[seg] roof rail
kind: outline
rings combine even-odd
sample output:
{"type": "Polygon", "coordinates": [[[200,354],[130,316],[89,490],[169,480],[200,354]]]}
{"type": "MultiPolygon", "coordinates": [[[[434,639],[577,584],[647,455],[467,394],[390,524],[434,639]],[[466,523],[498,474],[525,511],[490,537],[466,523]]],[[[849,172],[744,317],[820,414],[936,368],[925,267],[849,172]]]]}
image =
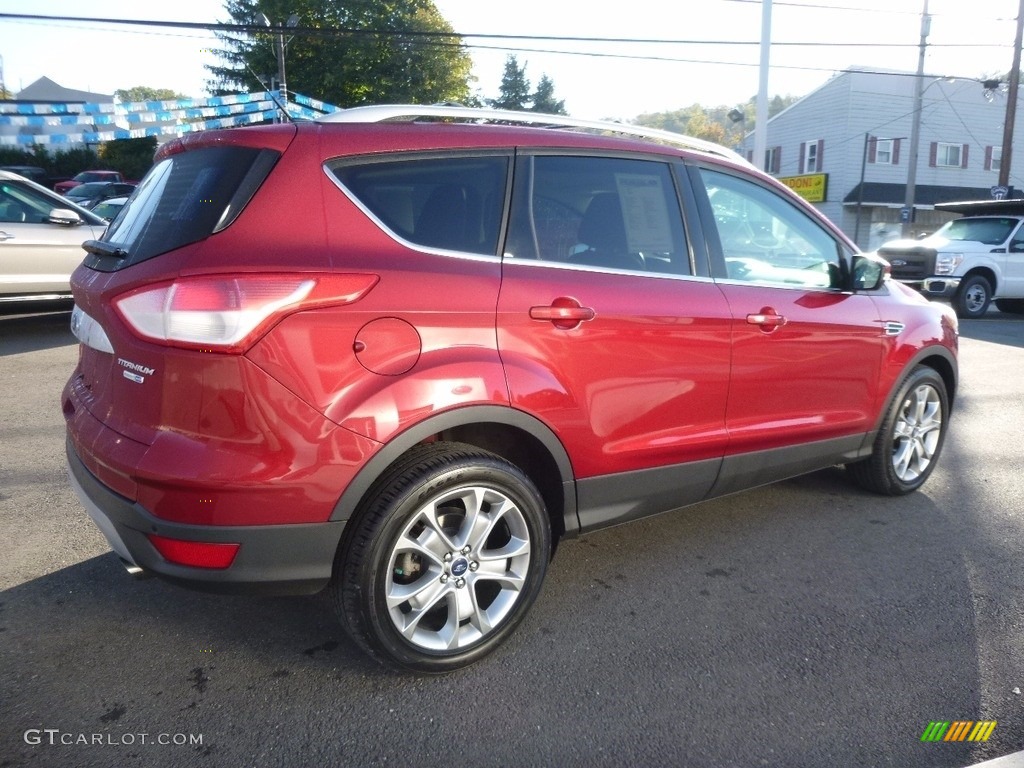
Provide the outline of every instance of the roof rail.
{"type": "Polygon", "coordinates": [[[421,117],[451,118],[481,122],[519,123],[552,128],[580,128],[593,131],[615,133],[629,136],[658,140],[671,145],[717,155],[744,165],[750,165],[748,161],[736,152],[713,142],[668,131],[612,121],[585,120],[562,115],[555,115],[535,112],[477,108],[445,105],[377,105],[344,109],[317,118],[317,122],[366,122],[411,121],[421,117]]]}

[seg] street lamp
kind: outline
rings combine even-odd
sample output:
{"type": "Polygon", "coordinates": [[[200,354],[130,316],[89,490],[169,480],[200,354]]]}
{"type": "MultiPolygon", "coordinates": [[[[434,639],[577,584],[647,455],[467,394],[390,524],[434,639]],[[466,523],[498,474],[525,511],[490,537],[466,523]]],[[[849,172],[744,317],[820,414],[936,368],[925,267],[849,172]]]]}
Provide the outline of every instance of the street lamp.
{"type": "MultiPolygon", "coordinates": [[[[299,22],[298,16],[293,13],[288,18],[284,25],[276,25],[276,44],[275,48],[278,66],[278,81],[280,102],[279,106],[284,110],[288,99],[287,93],[285,55],[287,44],[292,40],[291,36],[285,41],[284,28],[295,28],[299,22]]],[[[258,16],[264,25],[271,28],[275,28],[266,15],[262,13],[258,16]]]]}

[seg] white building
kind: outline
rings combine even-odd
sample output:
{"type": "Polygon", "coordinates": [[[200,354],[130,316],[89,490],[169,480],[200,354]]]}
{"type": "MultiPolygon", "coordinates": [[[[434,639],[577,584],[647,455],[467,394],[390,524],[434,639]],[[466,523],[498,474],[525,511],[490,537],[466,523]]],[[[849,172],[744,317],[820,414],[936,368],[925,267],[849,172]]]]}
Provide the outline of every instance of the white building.
{"type": "MultiPolygon", "coordinates": [[[[909,165],[916,75],[911,73],[870,71],[865,67],[846,70],[769,120],[767,127],[767,169],[811,201],[862,247],[870,250],[901,233],[909,165]]],[[[923,90],[916,178],[913,235],[932,231],[951,216],[934,211],[934,203],[991,197],[998,178],[1007,96],[996,92],[990,101],[980,80],[949,80],[926,76],[923,90]]],[[[1009,184],[1024,189],[1024,176],[1012,173],[1009,184]]],[[[1024,155],[1016,158],[1016,167],[1024,169],[1024,155]]],[[[750,149],[754,138],[747,135],[745,150],[750,149]]]]}

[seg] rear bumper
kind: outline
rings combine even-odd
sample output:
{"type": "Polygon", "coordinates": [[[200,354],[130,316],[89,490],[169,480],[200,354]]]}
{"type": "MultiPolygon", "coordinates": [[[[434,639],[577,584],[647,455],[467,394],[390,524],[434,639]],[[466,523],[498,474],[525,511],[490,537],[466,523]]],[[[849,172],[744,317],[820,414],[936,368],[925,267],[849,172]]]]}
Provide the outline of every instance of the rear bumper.
{"type": "Polygon", "coordinates": [[[345,525],[344,521],[287,525],[237,526],[205,526],[168,522],[155,517],[140,505],[110,490],[84,466],[69,438],[66,447],[70,482],[83,504],[114,550],[131,571],[135,568],[191,588],[220,592],[280,594],[313,594],[330,582],[335,556],[345,525]],[[237,554],[229,568],[215,569],[184,566],[165,560],[147,538],[147,534],[188,541],[240,544],[237,554]]]}

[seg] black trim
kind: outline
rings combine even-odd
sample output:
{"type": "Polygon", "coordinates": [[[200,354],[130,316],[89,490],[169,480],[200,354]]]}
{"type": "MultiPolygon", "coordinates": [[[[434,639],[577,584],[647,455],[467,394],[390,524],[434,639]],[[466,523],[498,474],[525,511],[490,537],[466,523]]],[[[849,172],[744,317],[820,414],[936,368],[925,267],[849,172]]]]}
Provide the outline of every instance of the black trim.
{"type": "Polygon", "coordinates": [[[626,472],[578,480],[579,513],[581,532],[587,532],[686,507],[704,500],[719,474],[722,459],[712,459],[684,464],[626,472]]]}
{"type": "Polygon", "coordinates": [[[413,446],[444,431],[472,425],[500,424],[517,428],[530,435],[542,444],[557,465],[562,489],[565,535],[574,535],[580,528],[577,512],[577,501],[573,470],[568,454],[555,434],[542,422],[527,413],[503,406],[469,406],[440,414],[417,424],[388,442],[360,471],[348,485],[335,507],[330,521],[348,521],[374,482],[388,467],[413,446]]]}
{"type": "Polygon", "coordinates": [[[214,592],[256,594],[313,594],[326,586],[331,577],[335,555],[345,522],[333,522],[290,525],[239,526],[188,525],[160,520],[136,503],[111,491],[85,467],[69,439],[66,446],[69,470],[87,497],[113,525],[136,564],[146,572],[186,587],[214,592]],[[162,558],[146,537],[147,533],[184,540],[210,542],[232,542],[241,544],[233,564],[229,568],[221,570],[188,567],[170,563],[162,558]]]}
{"type": "Polygon", "coordinates": [[[835,465],[865,458],[870,452],[872,443],[866,442],[863,432],[849,436],[757,451],[725,457],[719,478],[707,498],[712,498],[747,490],[835,465]]]}

